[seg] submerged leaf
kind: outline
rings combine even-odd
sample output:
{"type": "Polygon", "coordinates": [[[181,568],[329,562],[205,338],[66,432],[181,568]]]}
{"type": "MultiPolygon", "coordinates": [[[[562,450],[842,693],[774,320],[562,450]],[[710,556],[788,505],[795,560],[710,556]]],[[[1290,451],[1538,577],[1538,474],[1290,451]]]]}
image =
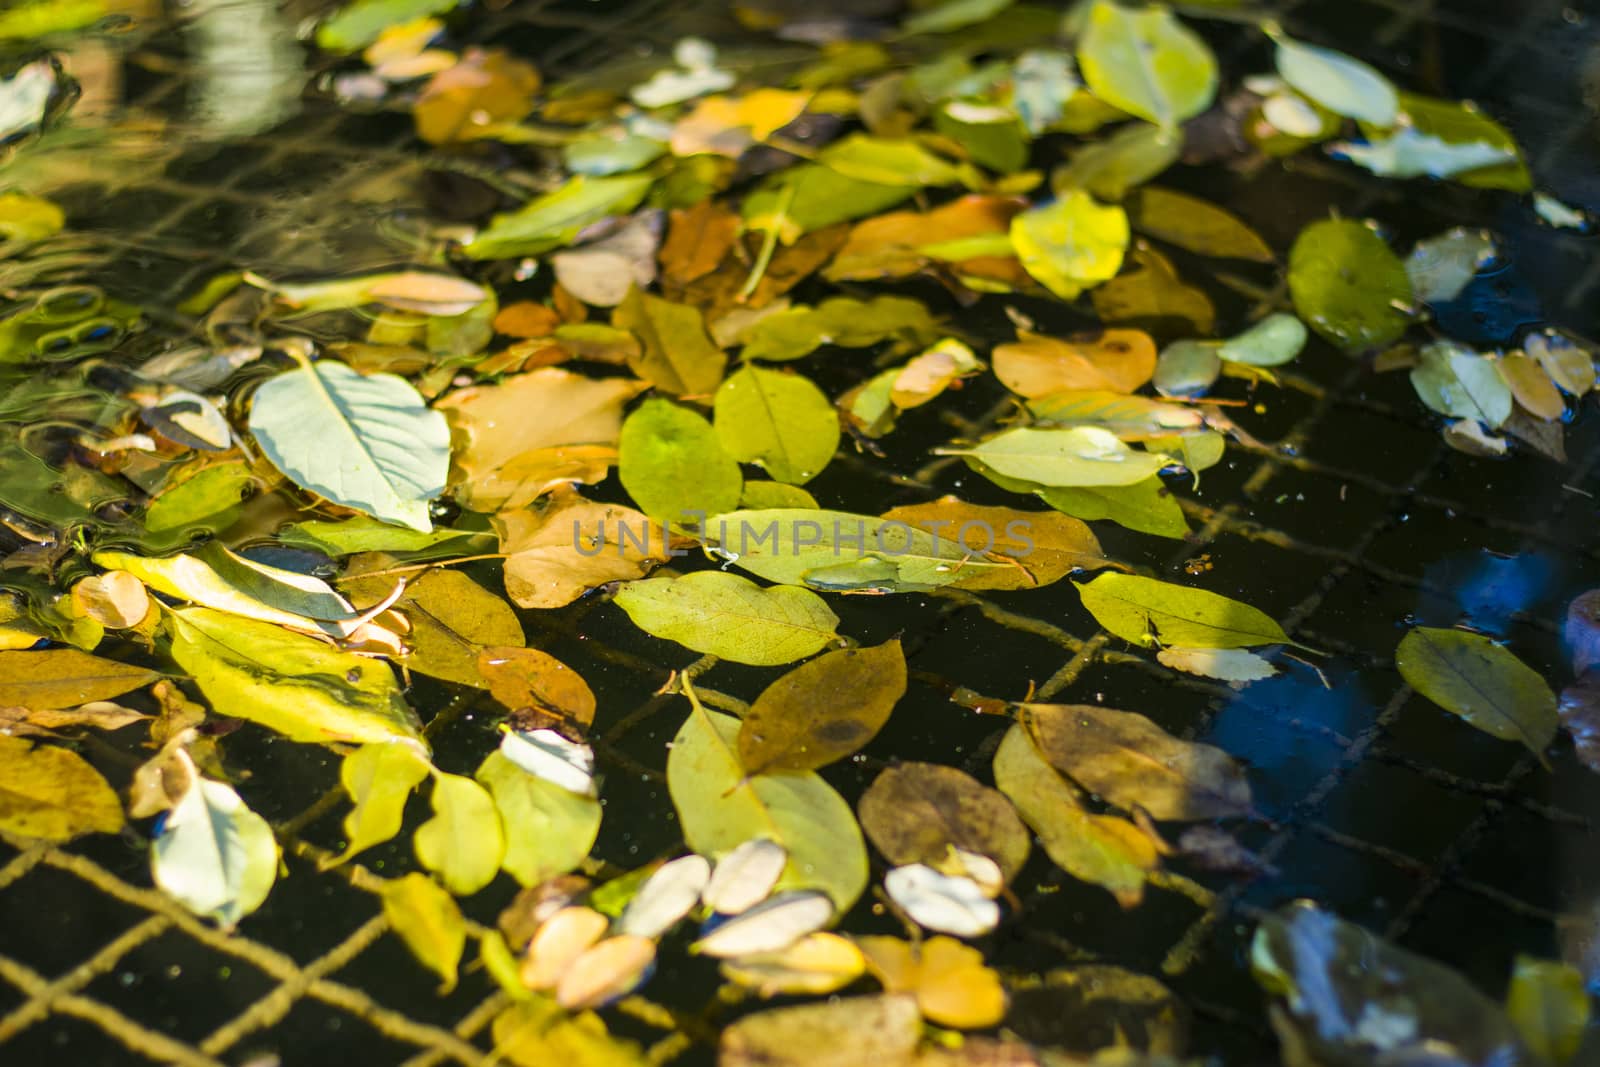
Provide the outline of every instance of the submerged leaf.
{"type": "Polygon", "coordinates": [[[384,884],[381,895],[384,918],[421,963],[440,977],[442,982],[441,993],[447,993],[455,988],[459,963],[465,948],[466,932],[464,919],[453,897],[424,874],[414,872],[384,884]]]}
{"type": "Polygon", "coordinates": [[[427,409],[419,393],[402,378],[386,374],[363,376],[338,361],[325,360],[299,366],[260,385],[251,403],[249,428],[266,457],[295,483],[338,504],[425,532],[431,529],[427,503],[445,489],[450,454],[449,431],[443,415],[427,409]]]}
{"type": "Polygon", "coordinates": [[[816,593],[790,586],[763,588],[745,578],[717,571],[700,571],[674,579],[659,578],[627,583],[618,593],[614,601],[625,610],[636,625],[652,635],[677,642],[692,649],[742,663],[766,666],[787,663],[810,655],[835,642],[838,619],[816,593]]]}
{"type": "Polygon", "coordinates": [[[840,915],[849,909],[867,885],[868,863],[865,845],[848,804],[815,772],[748,775],[738,757],[739,719],[696,706],[674,738],[667,760],[667,783],[687,842],[696,852],[716,859],[754,838],[764,838],[783,846],[789,858],[777,889],[817,889],[827,894],[840,915]]]}
{"type": "Polygon", "coordinates": [[[848,756],[868,743],[882,728],[906,687],[906,667],[898,639],[879,646],[830,651],[792,670],[764,690],[742,719],[737,746],[740,761],[749,773],[814,770],[848,756]]]}
{"type": "Polygon", "coordinates": [[[1541,676],[1508,651],[1485,636],[1456,630],[1419,627],[1408,632],[1395,651],[1396,664],[1404,680],[1426,698],[1498,739],[1520,741],[1539,758],[1554,738],[1559,722],[1554,694],[1541,676]]]}
{"type": "Polygon", "coordinates": [[[21,738],[0,733],[0,830],[24,837],[59,843],[87,833],[117,833],[125,822],[121,800],[97,770],[76,753],[66,748],[44,745],[37,746],[21,738]]]}
{"type": "Polygon", "coordinates": [[[1289,642],[1289,638],[1275,620],[1249,605],[1207,591],[1128,574],[1105,573],[1088,583],[1078,583],[1084,606],[1111,633],[1133,643],[1147,646],[1168,645],[1202,648],[1230,648],[1289,642]]]}
{"type": "Polygon", "coordinates": [[[1520,955],[1515,960],[1506,1006],[1507,1014],[1530,1049],[1554,1063],[1560,1064],[1571,1060],[1580,1050],[1591,1015],[1590,1001],[1582,972],[1572,965],[1520,955]]]}

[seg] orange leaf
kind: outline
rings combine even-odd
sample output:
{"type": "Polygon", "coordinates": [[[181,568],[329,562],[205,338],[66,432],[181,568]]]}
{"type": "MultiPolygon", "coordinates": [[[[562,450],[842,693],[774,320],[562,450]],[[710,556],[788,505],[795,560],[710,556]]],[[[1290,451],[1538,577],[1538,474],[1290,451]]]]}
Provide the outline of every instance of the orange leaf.
{"type": "Polygon", "coordinates": [[[482,648],[478,656],[478,669],[494,698],[517,714],[517,727],[526,730],[552,728],[574,739],[580,739],[592,723],[596,705],[592,690],[580,675],[556,658],[538,649],[508,646],[482,648]]]}
{"type": "Polygon", "coordinates": [[[1140,329],[1108,329],[1097,333],[1077,335],[1065,340],[1020,331],[1018,342],[997,346],[991,354],[996,375],[1010,390],[1029,399],[1064,390],[1101,390],[1130,394],[1152,378],[1158,353],[1151,337],[1140,329]]]}

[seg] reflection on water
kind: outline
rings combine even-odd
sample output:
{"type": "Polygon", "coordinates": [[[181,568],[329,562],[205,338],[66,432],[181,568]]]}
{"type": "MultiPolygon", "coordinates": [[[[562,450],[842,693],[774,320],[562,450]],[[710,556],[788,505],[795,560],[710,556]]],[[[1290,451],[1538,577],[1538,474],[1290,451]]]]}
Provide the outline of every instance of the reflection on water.
{"type": "Polygon", "coordinates": [[[1424,573],[1424,584],[1432,589],[1449,591],[1449,600],[1430,595],[1421,595],[1415,621],[1419,625],[1448,627],[1464,621],[1474,628],[1496,637],[1504,637],[1515,616],[1536,611],[1555,590],[1556,564],[1546,555],[1530,552],[1507,557],[1481,549],[1446,556],[1430,564],[1424,573]]]}
{"type": "Polygon", "coordinates": [[[192,118],[199,125],[198,135],[205,139],[243,136],[264,132],[298,111],[300,90],[304,82],[303,53],[296,43],[291,25],[274,0],[192,0],[184,33],[199,71],[191,99],[192,118]]]}

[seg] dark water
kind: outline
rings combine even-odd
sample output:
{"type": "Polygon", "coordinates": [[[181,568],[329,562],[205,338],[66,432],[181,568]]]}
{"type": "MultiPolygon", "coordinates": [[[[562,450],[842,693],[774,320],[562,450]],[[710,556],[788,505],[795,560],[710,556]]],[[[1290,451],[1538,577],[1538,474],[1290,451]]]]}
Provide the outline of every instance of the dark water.
{"type": "MultiPolygon", "coordinates": [[[[1192,1051],[1247,1065],[1274,1059],[1261,998],[1241,962],[1256,911],[1304,895],[1454,967],[1498,997],[1517,953],[1577,958],[1600,905],[1600,855],[1593,832],[1600,782],[1560,743],[1547,773],[1517,747],[1492,740],[1402,689],[1391,655],[1406,626],[1468,624],[1501,638],[1549,678],[1567,676],[1557,628],[1567,598],[1599,583],[1600,422],[1590,401],[1568,433],[1569,466],[1526,455],[1495,463],[1448,451],[1402,375],[1375,375],[1314,340],[1281,390],[1261,389],[1236,418],[1265,448],[1236,447],[1201,481],[1192,543],[1167,542],[1100,523],[1106,552],[1157,575],[1182,579],[1185,561],[1208,556],[1203,585],[1295,623],[1297,639],[1333,653],[1236,694],[1114,650],[1075,673],[1053,696],[1140,711],[1173,732],[1218,744],[1248,763],[1261,817],[1239,831],[1279,872],[1250,882],[1196,873],[1219,897],[1210,910],[1174,891],[1153,888],[1144,906],[1124,913],[1104,891],[1071,881],[1039,854],[1015,883],[1027,909],[984,944],[997,967],[1031,973],[1093,958],[1161,977],[1188,1005],[1192,1051]]],[[[419,218],[454,202],[447,165],[415,151],[406,114],[340,112],[298,91],[318,76],[292,39],[301,12],[260,8],[264,62],[246,72],[203,63],[204,20],[246,5],[203,6],[185,29],[98,42],[108,123],[146,114],[176,124],[165,134],[107,125],[100,148],[63,156],[54,190],[73,230],[98,237],[103,257],[82,272],[114,294],[159,309],[222,268],[346,272],[400,262],[419,218]]],[[[152,1030],[195,1045],[270,993],[293,971],[341,945],[376,914],[372,896],[296,860],[243,932],[260,947],[243,952],[175,925],[125,956],[105,947],[152,915],[148,901],[0,849],[0,954],[46,981],[73,971],[72,990],[152,1030]]],[[[1285,5],[1289,32],[1359,54],[1414,89],[1476,99],[1522,140],[1540,186],[1569,202],[1600,207],[1600,126],[1586,102],[1598,18],[1548,4],[1328,2],[1285,5]]],[[[1347,168],[1310,158],[1246,174],[1178,167],[1165,180],[1229,206],[1280,249],[1328,210],[1378,219],[1401,245],[1456,224],[1487,225],[1503,239],[1510,268],[1440,317],[1449,333],[1491,344],[1524,323],[1544,321],[1600,337],[1600,265],[1593,239],[1540,226],[1521,199],[1430,183],[1371,183],[1347,168]]],[[[947,700],[952,684],[1015,700],[1073,659],[1062,639],[954,600],[914,596],[831,599],[846,632],[870,644],[903,634],[914,679],[889,728],[857,759],[825,773],[852,800],[891,758],[956,763],[983,776],[1002,727],[947,700]]],[[[685,707],[653,692],[693,655],[639,633],[613,605],[523,617],[531,640],[578,670],[596,691],[606,817],[597,857],[626,868],[670,852],[680,844],[660,769],[685,707]]],[[[286,1064],[401,1062],[418,1051],[382,1010],[448,1031],[492,991],[480,972],[445,997],[394,937],[379,937],[219,1056],[231,1064],[276,1051],[286,1064]],[[351,990],[378,1006],[352,1011],[351,990]]],[[[618,56],[657,57],[681,32],[723,25],[683,4],[613,5],[567,0],[469,19],[467,38],[518,48],[555,80],[618,56]]],[[[957,464],[924,471],[929,449],[993,417],[1001,394],[993,379],[980,379],[888,437],[883,458],[838,461],[808,488],[829,506],[872,513],[950,491],[979,504],[1015,500],[957,464]]],[[[336,756],[245,727],[226,742],[245,799],[270,821],[291,819],[338,782],[336,756]]],[[[0,968],[0,1061],[122,1063],[138,1059],[67,1004],[43,1019],[11,1014],[37,991],[24,973],[0,968]]],[[[453,716],[433,740],[441,768],[471,768],[493,742],[488,703],[420,680],[412,704],[453,716]]],[[[991,594],[993,604],[1083,640],[1097,629],[1066,583],[1040,592],[991,594]]],[[[716,982],[714,968],[669,945],[649,996],[697,1012],[716,982]]],[[[71,848],[134,887],[148,886],[145,843],[131,832],[125,840],[90,838],[71,848]]],[[[1208,260],[1178,257],[1181,271],[1214,294],[1223,334],[1251,307],[1208,260]]],[[[1230,69],[1267,69],[1265,41],[1225,23],[1201,24],[1230,69]]],[[[831,396],[861,378],[859,353],[815,361],[817,380],[831,396]]],[[[143,753],[112,739],[86,753],[119,785],[143,753]]],[[[726,663],[713,673],[717,688],[751,699],[769,676],[726,663]]],[[[408,833],[364,857],[379,874],[410,869],[408,833]]],[[[986,304],[956,320],[979,338],[1008,336],[1006,319],[986,304]]],[[[506,878],[464,905],[487,924],[515,890],[506,878]]],[[[340,806],[300,827],[307,841],[338,847],[340,806]]],[[[1021,300],[1046,331],[1084,326],[1069,309],[1021,300]]],[[[895,932],[867,899],[844,924],[849,930],[895,932]]]]}

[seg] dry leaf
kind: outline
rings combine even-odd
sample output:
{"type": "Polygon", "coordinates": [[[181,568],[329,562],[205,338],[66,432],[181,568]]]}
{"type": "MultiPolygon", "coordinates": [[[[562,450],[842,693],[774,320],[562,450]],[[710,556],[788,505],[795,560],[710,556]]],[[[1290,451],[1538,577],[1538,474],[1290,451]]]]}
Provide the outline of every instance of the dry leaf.
{"type": "Polygon", "coordinates": [[[587,501],[569,490],[552,494],[538,507],[503,513],[493,519],[503,552],[507,553],[505,572],[507,593],[517,605],[528,609],[562,607],[596,587],[611,582],[641,578],[666,555],[666,532],[633,508],[587,501]]]}
{"type": "Polygon", "coordinates": [[[511,646],[483,648],[478,656],[477,667],[492,696],[513,712],[518,730],[555,729],[572,739],[581,739],[593,720],[596,705],[593,693],[582,676],[551,655],[537,649],[511,646]]]}
{"type": "Polygon", "coordinates": [[[737,213],[712,199],[704,199],[691,208],[672,210],[666,240],[659,251],[663,288],[681,287],[714,271],[733,247],[741,229],[741,221],[737,213]]]}
{"type": "Polygon", "coordinates": [[[1019,341],[997,346],[991,356],[997,378],[1012,391],[1025,398],[1035,398],[1065,390],[1098,390],[1130,394],[1148,382],[1155,371],[1157,352],[1153,339],[1141,330],[1116,328],[1060,339],[1019,331],[1019,341]]]}
{"type": "Polygon", "coordinates": [[[517,122],[533,110],[532,98],[542,84],[537,69],[499,49],[469,48],[454,66],[433,76],[421,93],[414,108],[418,136],[432,144],[447,144],[496,136],[500,126],[517,122]]]}
{"type": "Polygon", "coordinates": [[[958,575],[949,585],[969,589],[1026,589],[1048,585],[1073,572],[1109,566],[1097,540],[1086,523],[1056,511],[1033,512],[1005,507],[973,505],[950,495],[933,502],[896,508],[881,516],[884,520],[901,522],[929,531],[942,541],[955,542],[974,558],[1015,561],[1016,567],[977,567],[968,575],[958,575]]]}

